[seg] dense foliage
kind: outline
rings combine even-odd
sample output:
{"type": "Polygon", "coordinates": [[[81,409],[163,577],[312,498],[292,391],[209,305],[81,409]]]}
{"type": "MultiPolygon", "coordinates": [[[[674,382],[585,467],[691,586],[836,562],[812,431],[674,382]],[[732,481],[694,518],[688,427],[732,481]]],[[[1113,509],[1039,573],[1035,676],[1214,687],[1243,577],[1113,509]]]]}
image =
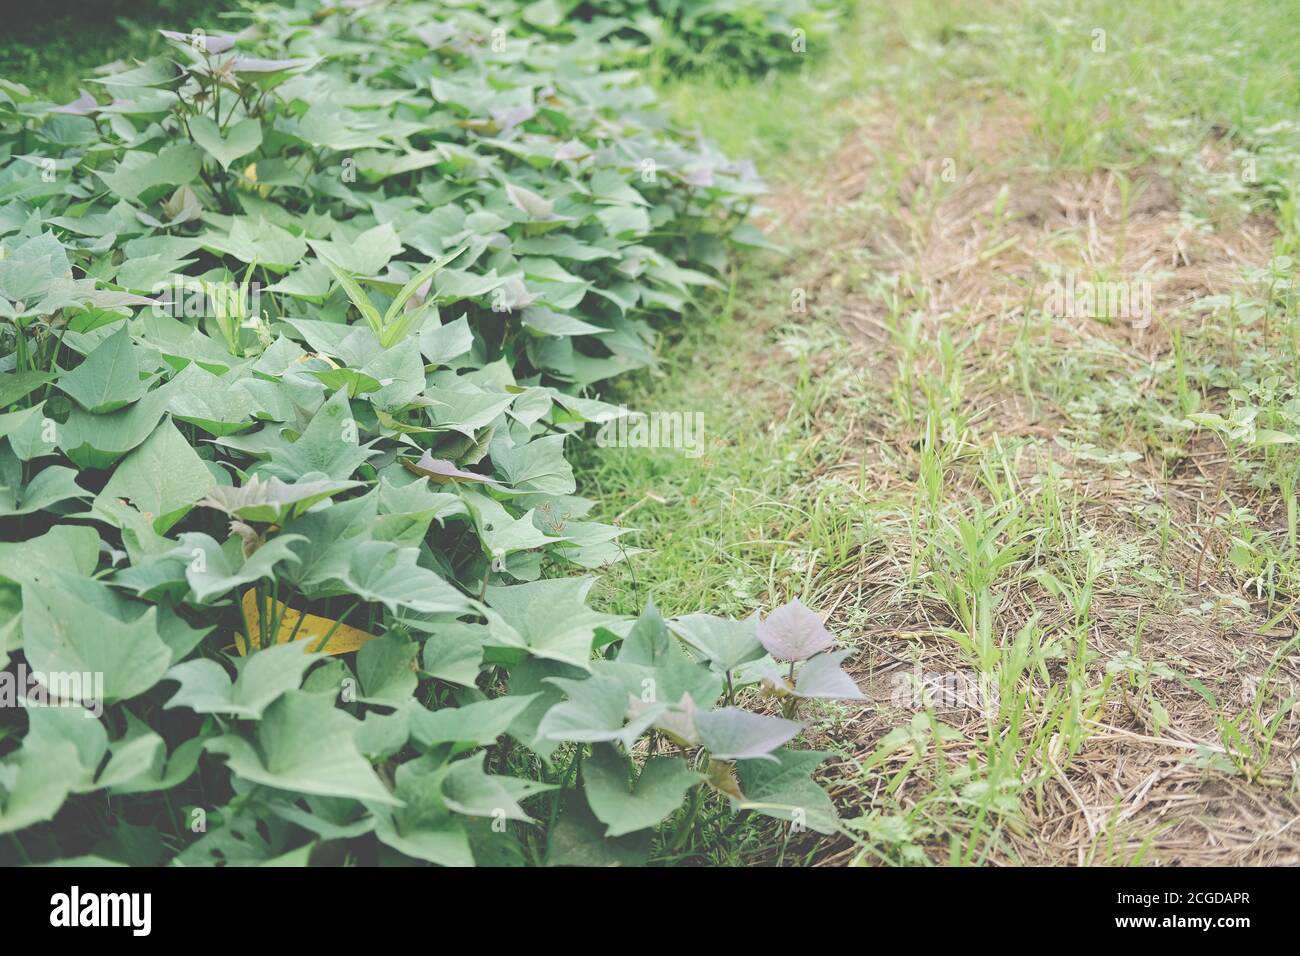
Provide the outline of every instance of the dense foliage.
{"type": "Polygon", "coordinates": [[[632,61],[643,57],[647,47],[656,52],[670,69],[709,69],[724,73],[748,72],[792,63],[809,49],[810,37],[825,38],[845,4],[839,0],[601,0],[541,0],[526,6],[520,16],[525,24],[546,33],[606,44],[606,59],[622,54],[632,61]]]}
{"type": "Polygon", "coordinates": [[[103,69],[75,102],[55,106],[15,81],[0,81],[0,662],[0,854],[9,861],[90,858],[134,863],[233,864],[264,861],[639,862],[690,833],[706,785],[731,804],[828,832],[835,810],[808,776],[825,754],[788,748],[801,699],[858,695],[817,615],[796,603],[741,623],[698,614],[665,623],[652,607],[634,624],[589,608],[590,572],[621,558],[620,529],[589,520],[564,451],[586,427],[626,413],[591,396],[594,384],[655,361],[651,319],[678,313],[697,291],[718,286],[728,247],[762,242],[743,217],[761,186],[751,170],[647,112],[653,97],[603,59],[609,45],[545,40],[528,26],[543,3],[502,22],[503,5],[264,8],[237,34],[173,33],[168,55],[103,69]]]}

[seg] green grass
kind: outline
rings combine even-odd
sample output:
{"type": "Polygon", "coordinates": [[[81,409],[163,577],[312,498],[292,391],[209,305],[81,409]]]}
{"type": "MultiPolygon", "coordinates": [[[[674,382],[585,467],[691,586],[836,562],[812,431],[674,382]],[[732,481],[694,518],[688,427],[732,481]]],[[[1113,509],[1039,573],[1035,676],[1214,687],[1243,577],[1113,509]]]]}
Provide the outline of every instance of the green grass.
{"type": "MultiPolygon", "coordinates": [[[[1139,356],[1096,327],[1077,327],[1032,306],[1002,321],[1010,336],[935,310],[923,275],[883,264],[875,236],[888,224],[910,223],[910,239],[933,228],[957,186],[913,174],[953,157],[958,168],[1007,183],[988,216],[979,213],[990,260],[1015,241],[1013,203],[1022,183],[1111,173],[1129,209],[1133,178],[1156,173],[1175,185],[1182,223],[1199,235],[1230,235],[1253,214],[1276,224],[1275,255],[1295,254],[1299,92],[1290,66],[1300,58],[1300,25],[1283,4],[1040,2],[972,5],[922,1],[893,5],[863,4],[855,21],[801,71],[746,82],[724,74],[670,83],[664,91],[679,116],[739,155],[753,156],[787,202],[808,204],[797,231],[770,235],[791,251],[739,263],[730,294],[706,303],[667,350],[663,376],[641,379],[621,397],[640,410],[704,411],[709,452],[694,461],[673,450],[588,449],[580,473],[602,516],[636,528],[623,541],[647,549],[609,572],[600,591],[607,606],[628,612],[649,594],[667,614],[709,609],[744,615],[799,596],[857,642],[867,678],[901,660],[979,676],[998,701],[976,720],[935,709],[826,707],[813,714],[825,745],[841,757],[829,777],[853,826],[851,838],[815,851],[839,862],[1213,862],[1172,814],[1163,821],[1123,802],[1087,816],[1086,836],[1063,853],[1041,828],[1090,781],[1069,769],[1128,735],[1153,752],[1182,754],[1179,770],[1210,786],[1245,786],[1255,800],[1296,793],[1297,779],[1279,755],[1295,694],[1285,667],[1297,644],[1267,639],[1300,601],[1294,437],[1300,435],[1300,326],[1290,260],[1237,274],[1233,290],[1157,316],[1163,339],[1139,356]],[[1003,167],[981,167],[980,126],[1005,109],[1026,119],[1003,167]],[[870,301],[882,341],[853,342],[840,317],[870,301]],[[1044,433],[1009,433],[988,408],[1017,401],[1044,433]],[[790,309],[801,289],[811,295],[806,314],[790,309]],[[856,169],[859,192],[834,191],[856,169]],[[1259,690],[1239,699],[1236,680],[1259,690]]],[[[1118,259],[1095,265],[1101,278],[1127,279],[1118,259]]],[[[1086,236],[1061,235],[1064,248],[1083,253],[1086,236]]]]}
{"type": "Polygon", "coordinates": [[[146,57],[160,50],[163,42],[156,32],[159,28],[188,31],[200,27],[218,33],[226,22],[219,15],[236,7],[235,0],[104,0],[91,4],[54,0],[7,14],[4,34],[0,41],[0,76],[46,94],[53,101],[73,100],[86,77],[92,76],[95,67],[123,57],[146,57]]]}

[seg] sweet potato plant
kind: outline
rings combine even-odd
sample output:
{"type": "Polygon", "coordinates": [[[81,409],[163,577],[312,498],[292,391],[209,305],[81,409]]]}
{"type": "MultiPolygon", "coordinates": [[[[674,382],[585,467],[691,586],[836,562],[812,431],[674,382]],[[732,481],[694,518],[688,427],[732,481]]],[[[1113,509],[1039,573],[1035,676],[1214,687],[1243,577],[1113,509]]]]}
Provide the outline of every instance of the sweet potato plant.
{"type": "Polygon", "coordinates": [[[800,700],[859,695],[818,616],[796,603],[743,622],[695,614],[666,623],[652,606],[635,623],[590,608],[591,573],[625,555],[618,528],[591,521],[564,452],[587,428],[625,413],[593,391],[612,375],[655,364],[654,322],[676,316],[699,291],[719,287],[729,249],[763,241],[744,217],[762,187],[751,169],[661,119],[614,47],[531,22],[566,4],[384,4],[258,8],[237,23],[238,32],[171,32],[168,55],[101,68],[75,101],[57,105],[12,79],[0,83],[0,678],[0,858],[226,866],[262,862],[639,863],[682,845],[708,799],[826,833],[835,827],[834,807],[809,776],[826,755],[798,748],[800,700]]]}

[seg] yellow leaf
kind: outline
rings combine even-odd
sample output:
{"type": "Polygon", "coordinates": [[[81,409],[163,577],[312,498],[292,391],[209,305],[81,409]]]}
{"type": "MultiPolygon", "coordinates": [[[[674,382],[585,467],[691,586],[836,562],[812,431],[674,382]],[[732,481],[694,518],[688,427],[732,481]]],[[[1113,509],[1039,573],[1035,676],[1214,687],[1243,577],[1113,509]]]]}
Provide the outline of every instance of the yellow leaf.
{"type": "Polygon", "coordinates": [[[270,185],[258,184],[256,163],[252,163],[246,167],[237,182],[238,187],[250,192],[255,192],[260,196],[264,198],[270,194],[270,185]]]}
{"type": "MultiPolygon", "coordinates": [[[[278,618],[278,627],[271,643],[278,644],[288,643],[292,634],[294,642],[306,642],[304,650],[334,655],[339,655],[354,652],[367,642],[374,639],[375,635],[321,616],[301,613],[276,600],[272,611],[273,619],[278,618]],[[328,640],[320,646],[328,633],[328,640]]],[[[260,609],[255,590],[248,590],[243,594],[242,603],[250,632],[257,635],[260,631],[260,609]]],[[[242,656],[246,654],[243,637],[236,638],[236,650],[242,656]]]]}
{"type": "Polygon", "coordinates": [[[738,800],[745,800],[734,770],[734,763],[728,761],[710,760],[708,770],[707,782],[710,787],[720,793],[738,800]]]}

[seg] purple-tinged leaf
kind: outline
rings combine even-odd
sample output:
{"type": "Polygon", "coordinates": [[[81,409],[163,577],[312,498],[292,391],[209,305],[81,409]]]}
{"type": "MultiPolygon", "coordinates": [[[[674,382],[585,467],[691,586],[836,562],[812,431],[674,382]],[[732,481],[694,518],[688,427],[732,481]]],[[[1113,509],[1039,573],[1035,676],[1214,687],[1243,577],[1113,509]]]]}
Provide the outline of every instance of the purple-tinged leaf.
{"type": "Polygon", "coordinates": [[[499,488],[506,487],[499,482],[485,475],[460,469],[452,461],[433,458],[431,452],[426,451],[418,462],[403,461],[403,465],[413,473],[427,477],[436,482],[443,483],[450,481],[462,481],[486,484],[499,488]]]}
{"type": "Polygon", "coordinates": [[[805,698],[860,700],[866,697],[849,674],[842,669],[841,662],[854,651],[843,650],[819,655],[805,662],[797,669],[794,692],[794,696],[805,698]]]}
{"type": "Polygon", "coordinates": [[[772,759],[769,755],[803,730],[802,724],[782,718],[755,714],[732,706],[715,711],[696,713],[694,718],[703,746],[708,749],[712,758],[717,760],[772,759]]]}
{"type": "Polygon", "coordinates": [[[652,726],[663,733],[679,746],[688,747],[700,746],[701,741],[695,723],[695,715],[699,712],[689,692],[685,692],[679,703],[669,705],[667,709],[662,709],[661,705],[644,701],[630,694],[627,716],[630,721],[653,709],[658,714],[652,726]]]}
{"type": "Polygon", "coordinates": [[[797,598],[772,611],[767,618],[758,624],[757,635],[759,641],[775,659],[787,661],[805,660],[822,651],[834,646],[834,638],[826,628],[820,616],[805,606],[797,598]]]}
{"type": "Polygon", "coordinates": [[[84,116],[97,111],[101,108],[96,99],[89,93],[81,88],[79,97],[72,102],[55,107],[49,110],[50,113],[84,116]]]}
{"type": "Polygon", "coordinates": [[[491,110],[491,117],[502,134],[508,133],[520,124],[536,116],[536,108],[530,105],[522,105],[523,106],[506,107],[491,110]]]}
{"type": "Polygon", "coordinates": [[[706,188],[715,185],[713,170],[707,167],[698,167],[678,174],[684,183],[691,186],[706,188]]]}
{"type": "Polygon", "coordinates": [[[582,159],[592,155],[592,149],[576,139],[561,144],[557,147],[553,158],[558,161],[570,161],[582,159]]]}
{"type": "Polygon", "coordinates": [[[213,55],[223,53],[233,48],[238,38],[231,34],[225,34],[209,36],[201,33],[188,33],[166,30],[159,30],[160,34],[166,38],[201,50],[206,53],[213,55]]]}
{"type": "Polygon", "coordinates": [[[538,220],[547,220],[553,216],[554,206],[553,202],[528,189],[518,186],[506,180],[505,189],[508,197],[513,204],[532,218],[538,220]]]}
{"type": "Polygon", "coordinates": [[[415,35],[432,50],[437,50],[449,45],[452,40],[456,38],[457,32],[456,28],[450,24],[444,23],[437,23],[414,29],[415,35]]]}
{"type": "Polygon", "coordinates": [[[313,505],[335,494],[359,486],[361,482],[324,480],[306,481],[288,484],[275,477],[265,481],[255,475],[241,487],[218,486],[211,489],[197,505],[221,511],[231,516],[248,521],[264,523],[278,523],[301,514],[313,505]]]}

